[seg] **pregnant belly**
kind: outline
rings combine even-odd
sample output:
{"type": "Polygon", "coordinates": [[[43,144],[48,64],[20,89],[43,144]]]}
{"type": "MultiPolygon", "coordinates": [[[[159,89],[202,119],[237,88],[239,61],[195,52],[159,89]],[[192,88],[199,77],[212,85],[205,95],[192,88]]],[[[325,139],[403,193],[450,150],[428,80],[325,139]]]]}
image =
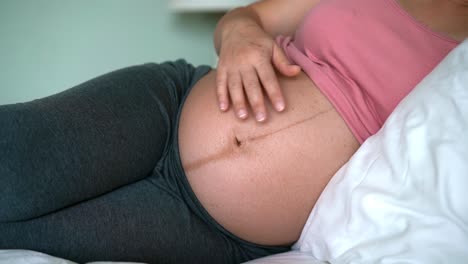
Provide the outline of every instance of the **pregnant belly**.
{"type": "Polygon", "coordinates": [[[225,228],[242,239],[264,245],[280,245],[291,244],[297,240],[308,216],[321,192],[334,174],[351,156],[358,149],[359,144],[337,112],[306,75],[302,74],[293,78],[280,77],[280,83],[285,96],[287,107],[282,113],[277,113],[268,105],[268,120],[263,123],[258,123],[252,118],[240,120],[235,117],[233,110],[225,113],[218,110],[216,101],[215,72],[212,71],[194,86],[183,107],[179,127],[179,144],[182,163],[191,187],[202,204],[211,216],[225,228]]]}

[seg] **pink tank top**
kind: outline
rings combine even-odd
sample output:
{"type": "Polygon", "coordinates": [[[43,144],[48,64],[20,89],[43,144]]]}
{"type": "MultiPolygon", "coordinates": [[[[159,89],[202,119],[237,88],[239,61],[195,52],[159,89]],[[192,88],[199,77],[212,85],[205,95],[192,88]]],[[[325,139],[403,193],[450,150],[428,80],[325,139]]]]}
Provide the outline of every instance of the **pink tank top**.
{"type": "Polygon", "coordinates": [[[323,0],[309,12],[296,32],[294,38],[279,36],[277,40],[291,61],[301,66],[303,70],[315,83],[324,95],[328,98],[345,121],[355,136],[361,143],[378,131],[399,102],[459,43],[445,36],[434,32],[416,20],[400,7],[396,0],[323,0]]]}

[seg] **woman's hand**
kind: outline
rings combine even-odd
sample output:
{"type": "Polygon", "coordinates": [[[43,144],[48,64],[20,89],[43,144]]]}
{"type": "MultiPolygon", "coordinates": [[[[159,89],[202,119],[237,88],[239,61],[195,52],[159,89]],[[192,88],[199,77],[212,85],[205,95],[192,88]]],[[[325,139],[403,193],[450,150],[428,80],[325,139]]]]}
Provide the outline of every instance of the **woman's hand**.
{"type": "Polygon", "coordinates": [[[219,53],[219,60],[217,68],[217,93],[219,104],[219,108],[223,111],[228,111],[231,100],[235,113],[240,118],[245,120],[248,116],[248,108],[251,107],[257,121],[265,121],[267,111],[266,111],[264,91],[274,107],[278,111],[283,111],[285,107],[285,101],[277,78],[276,71],[284,75],[292,77],[298,74],[301,70],[299,66],[295,65],[291,65],[286,56],[282,50],[271,37],[255,24],[231,28],[223,37],[219,53]]]}

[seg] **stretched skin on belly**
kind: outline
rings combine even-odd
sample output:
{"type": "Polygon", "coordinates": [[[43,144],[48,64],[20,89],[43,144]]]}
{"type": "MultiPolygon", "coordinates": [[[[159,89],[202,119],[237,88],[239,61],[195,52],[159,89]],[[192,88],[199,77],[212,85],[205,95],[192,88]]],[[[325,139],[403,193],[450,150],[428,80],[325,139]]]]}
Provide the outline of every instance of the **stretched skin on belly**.
{"type": "Polygon", "coordinates": [[[252,118],[243,121],[236,118],[232,111],[225,113],[219,111],[216,102],[215,72],[211,72],[196,84],[189,95],[182,110],[179,128],[179,145],[182,164],[192,189],[203,206],[218,223],[235,235],[250,242],[266,245],[280,245],[291,244],[297,240],[305,222],[317,199],[332,176],[351,156],[360,145],[332,105],[320,92],[312,81],[304,74],[292,78],[280,77],[279,80],[286,100],[287,108],[283,113],[276,113],[268,104],[268,120],[263,123],[258,123],[252,118]]]}
{"type": "Polygon", "coordinates": [[[188,171],[196,170],[206,164],[218,160],[231,158],[234,155],[238,154],[238,148],[242,147],[246,144],[253,142],[257,140],[261,140],[293,127],[314,119],[318,116],[322,115],[332,110],[333,109],[329,109],[318,113],[310,117],[293,123],[277,129],[273,131],[262,134],[255,135],[249,136],[242,138],[236,135],[232,135],[233,139],[233,145],[227,145],[222,149],[219,152],[211,154],[205,157],[200,158],[200,159],[184,165],[185,170],[188,171]]]}

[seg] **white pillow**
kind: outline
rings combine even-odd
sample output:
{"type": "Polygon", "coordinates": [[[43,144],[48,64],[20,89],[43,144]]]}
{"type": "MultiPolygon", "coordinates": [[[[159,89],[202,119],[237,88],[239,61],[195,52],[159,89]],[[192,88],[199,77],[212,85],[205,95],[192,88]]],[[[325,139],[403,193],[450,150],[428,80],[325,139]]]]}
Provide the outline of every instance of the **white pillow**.
{"type": "Polygon", "coordinates": [[[327,186],[314,208],[294,249],[307,253],[320,260],[334,263],[468,263],[468,43],[468,38],[453,51],[401,102],[378,133],[366,141],[348,163],[340,169],[327,186]]]}

